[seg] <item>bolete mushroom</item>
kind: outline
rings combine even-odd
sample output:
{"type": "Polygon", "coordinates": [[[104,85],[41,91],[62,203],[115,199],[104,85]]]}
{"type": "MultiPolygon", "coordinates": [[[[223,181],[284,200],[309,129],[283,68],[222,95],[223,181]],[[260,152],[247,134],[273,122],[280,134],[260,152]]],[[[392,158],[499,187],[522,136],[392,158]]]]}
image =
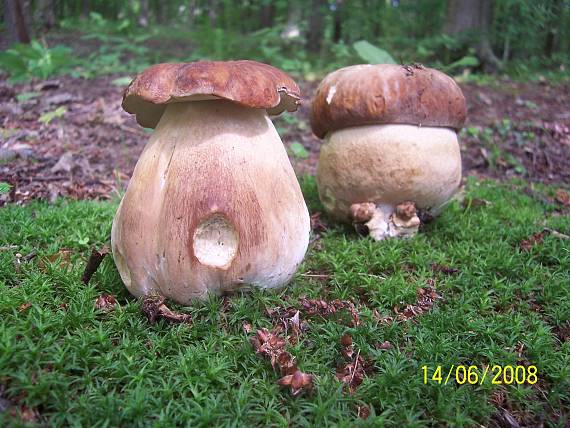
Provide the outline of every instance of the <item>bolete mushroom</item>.
{"type": "Polygon", "coordinates": [[[366,229],[372,238],[379,240],[389,237],[409,237],[417,231],[422,214],[434,216],[456,191],[461,179],[461,156],[456,132],[462,127],[466,114],[465,98],[454,80],[441,72],[418,65],[408,66],[382,64],[378,65],[357,65],[340,69],[326,76],[318,87],[311,111],[311,126],[316,136],[325,140],[321,149],[317,171],[317,181],[320,198],[327,212],[340,221],[353,222],[360,228],[366,229]]]}
{"type": "Polygon", "coordinates": [[[300,98],[298,86],[288,75],[271,66],[251,61],[235,61],[223,62],[202,61],[182,64],[161,64],[150,67],[136,77],[125,92],[122,105],[127,112],[135,114],[139,125],[155,129],[137,164],[113,222],[112,233],[113,256],[123,281],[130,292],[136,296],[156,294],[186,305],[193,299],[253,286],[266,288],[282,286],[290,279],[303,259],[308,245],[310,230],[310,218],[296,177],[280,138],[267,114],[296,110],[300,98]]]}

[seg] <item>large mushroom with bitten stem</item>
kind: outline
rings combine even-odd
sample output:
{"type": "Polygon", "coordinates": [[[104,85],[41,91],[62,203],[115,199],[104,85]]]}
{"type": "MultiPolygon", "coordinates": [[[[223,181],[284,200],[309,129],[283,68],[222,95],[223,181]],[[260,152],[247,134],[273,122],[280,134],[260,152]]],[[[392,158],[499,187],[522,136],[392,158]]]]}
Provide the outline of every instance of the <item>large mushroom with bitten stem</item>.
{"type": "Polygon", "coordinates": [[[298,87],[288,75],[271,66],[251,61],[202,62],[154,65],[139,74],[127,89],[123,99],[123,109],[135,115],[139,125],[155,129],[137,164],[113,222],[112,243],[113,256],[122,279],[129,291],[136,296],[160,295],[186,305],[193,299],[254,286],[265,288],[282,286],[291,278],[302,261],[309,242],[310,218],[300,188],[284,147],[268,115],[296,110],[300,96],[298,87]]]}
{"type": "Polygon", "coordinates": [[[317,181],[320,198],[326,210],[338,220],[355,223],[358,229],[366,230],[376,240],[392,237],[409,237],[416,233],[420,224],[420,217],[436,216],[441,208],[455,193],[461,180],[461,160],[457,132],[464,124],[466,113],[465,99],[460,88],[452,78],[438,71],[418,65],[406,66],[383,64],[379,65],[357,65],[340,69],[326,76],[318,87],[311,111],[311,126],[316,136],[323,139],[317,170],[317,181]]]}

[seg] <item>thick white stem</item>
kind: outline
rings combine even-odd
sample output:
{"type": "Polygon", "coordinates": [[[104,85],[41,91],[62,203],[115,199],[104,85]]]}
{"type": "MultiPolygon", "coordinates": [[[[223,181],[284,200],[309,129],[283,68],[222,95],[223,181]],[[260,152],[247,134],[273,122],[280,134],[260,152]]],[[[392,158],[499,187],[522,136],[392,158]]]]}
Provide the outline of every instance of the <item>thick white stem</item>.
{"type": "Polygon", "coordinates": [[[156,292],[182,303],[214,293],[229,291],[249,285],[272,287],[283,285],[291,278],[304,256],[308,243],[310,227],[309,216],[296,178],[280,139],[265,111],[245,108],[227,101],[217,100],[170,104],[140,158],[114,221],[112,235],[113,253],[123,280],[133,294],[140,295],[156,292]]]}

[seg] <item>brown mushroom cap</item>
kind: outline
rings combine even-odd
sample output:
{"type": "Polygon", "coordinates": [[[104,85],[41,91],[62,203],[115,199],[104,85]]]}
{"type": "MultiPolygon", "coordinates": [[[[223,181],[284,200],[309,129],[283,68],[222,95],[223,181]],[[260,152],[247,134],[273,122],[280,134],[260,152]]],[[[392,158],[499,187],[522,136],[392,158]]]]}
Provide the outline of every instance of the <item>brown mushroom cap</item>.
{"type": "Polygon", "coordinates": [[[404,65],[381,64],[377,65],[357,65],[340,69],[328,75],[319,85],[312,105],[310,121],[314,134],[323,139],[328,132],[349,127],[376,124],[403,124],[453,128],[458,130],[463,126],[466,115],[465,99],[461,90],[452,78],[441,72],[418,65],[408,66],[404,65]]]}
{"type": "Polygon", "coordinates": [[[300,98],[300,91],[297,85],[287,74],[272,66],[254,61],[242,60],[240,61],[201,61],[189,63],[167,63],[151,66],[136,76],[124,93],[122,105],[123,109],[132,114],[136,114],[137,122],[144,127],[155,128],[159,121],[168,103],[214,99],[226,99],[247,107],[265,109],[273,116],[286,111],[296,111],[300,98]]]}

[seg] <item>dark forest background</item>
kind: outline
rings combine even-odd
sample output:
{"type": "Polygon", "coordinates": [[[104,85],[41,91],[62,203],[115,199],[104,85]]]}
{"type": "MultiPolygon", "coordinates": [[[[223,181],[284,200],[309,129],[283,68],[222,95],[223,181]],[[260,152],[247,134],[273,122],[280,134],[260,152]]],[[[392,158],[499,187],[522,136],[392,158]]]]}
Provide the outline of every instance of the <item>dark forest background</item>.
{"type": "MultiPolygon", "coordinates": [[[[16,42],[33,44],[31,48],[16,46],[17,55],[3,54],[0,58],[0,66],[13,74],[23,73],[14,57],[35,56],[39,62],[52,62],[54,69],[82,68],[73,57],[81,53],[81,43],[107,42],[118,46],[114,51],[111,45],[90,62],[93,74],[108,66],[108,71],[122,71],[120,66],[113,68],[112,59],[117,63],[130,62],[137,70],[150,63],[171,60],[250,58],[271,63],[290,72],[309,75],[314,71],[326,71],[356,62],[421,62],[454,74],[477,72],[505,72],[512,76],[520,75],[532,78],[536,71],[554,70],[564,75],[570,61],[570,0],[422,0],[316,0],[300,1],[170,0],[2,0],[4,21],[0,48],[6,49],[16,42]],[[153,39],[172,40],[172,49],[154,48],[153,39]],[[69,44],[72,50],[64,49],[69,44]]],[[[48,74],[55,70],[40,70],[38,74],[48,74]]],[[[19,65],[29,72],[30,63],[19,65]]]]}

